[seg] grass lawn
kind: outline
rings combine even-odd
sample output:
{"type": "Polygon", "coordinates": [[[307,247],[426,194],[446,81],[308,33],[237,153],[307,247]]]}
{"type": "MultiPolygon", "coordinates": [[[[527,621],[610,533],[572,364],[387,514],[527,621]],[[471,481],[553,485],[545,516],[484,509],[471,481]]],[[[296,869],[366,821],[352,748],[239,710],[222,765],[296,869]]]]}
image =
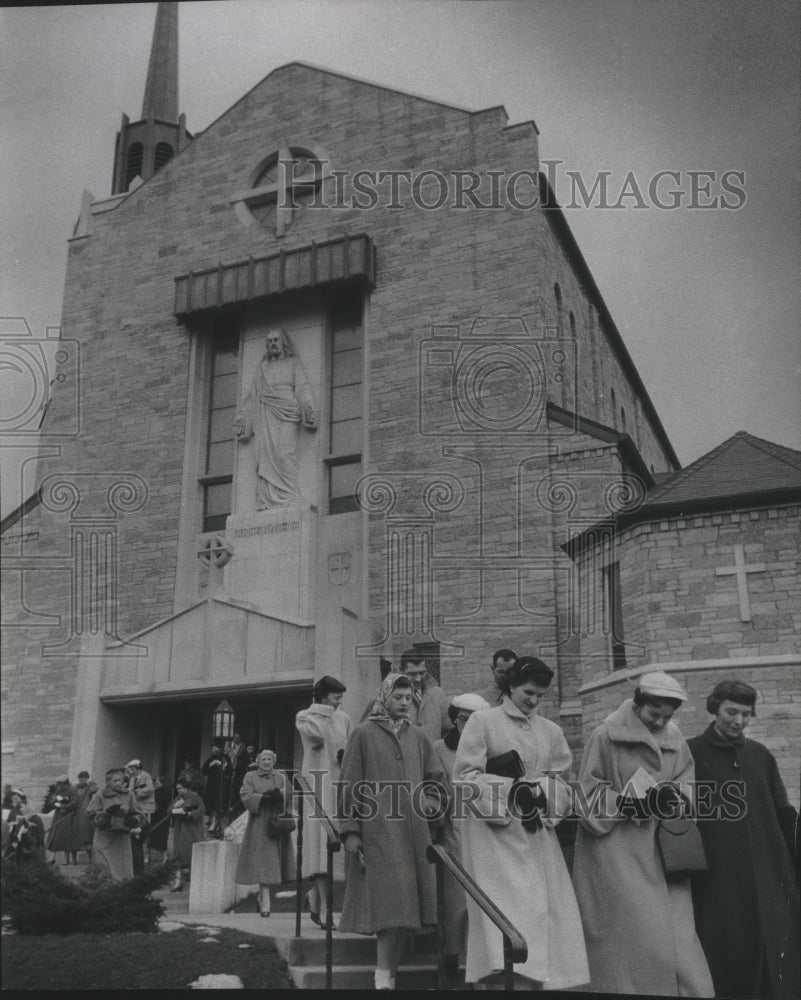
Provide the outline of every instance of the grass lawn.
{"type": "Polygon", "coordinates": [[[104,935],[4,935],[2,939],[2,990],[65,990],[184,989],[201,975],[219,973],[239,976],[246,989],[294,989],[285,962],[268,939],[225,928],[215,935],[216,943],[202,943],[205,933],[188,927],[169,932],[104,935]]]}

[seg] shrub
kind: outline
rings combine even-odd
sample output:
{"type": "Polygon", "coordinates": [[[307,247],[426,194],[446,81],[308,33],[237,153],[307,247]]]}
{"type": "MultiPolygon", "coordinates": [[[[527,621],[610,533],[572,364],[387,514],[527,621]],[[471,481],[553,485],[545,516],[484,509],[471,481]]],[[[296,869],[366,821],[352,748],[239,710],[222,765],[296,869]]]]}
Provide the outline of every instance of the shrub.
{"type": "Polygon", "coordinates": [[[11,927],[23,934],[66,934],[77,933],[106,934],[136,931],[149,932],[157,930],[157,924],[164,911],[163,902],[150,896],[152,892],[167,882],[173,867],[168,864],[158,866],[123,882],[116,882],[96,866],[91,866],[79,881],[70,881],[55,868],[39,861],[21,866],[9,865],[4,867],[2,874],[2,895],[3,911],[9,916],[11,927]]]}

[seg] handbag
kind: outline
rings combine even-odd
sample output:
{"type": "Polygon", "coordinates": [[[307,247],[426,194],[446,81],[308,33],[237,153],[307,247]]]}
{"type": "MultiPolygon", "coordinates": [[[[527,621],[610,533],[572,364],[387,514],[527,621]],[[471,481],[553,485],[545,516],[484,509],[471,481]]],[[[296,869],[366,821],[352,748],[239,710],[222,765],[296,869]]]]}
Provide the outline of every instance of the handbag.
{"type": "Polygon", "coordinates": [[[666,878],[674,880],[709,870],[701,836],[696,824],[689,816],[675,819],[665,819],[658,822],[656,838],[666,878]]]}
{"type": "Polygon", "coordinates": [[[296,825],[294,817],[288,814],[282,815],[273,812],[268,815],[267,822],[267,836],[271,839],[279,839],[290,834],[296,829],[296,825]]]}
{"type": "Polygon", "coordinates": [[[524,776],[525,770],[521,758],[516,750],[512,749],[511,750],[488,759],[485,768],[485,773],[503,777],[507,777],[515,779],[524,776]]]}

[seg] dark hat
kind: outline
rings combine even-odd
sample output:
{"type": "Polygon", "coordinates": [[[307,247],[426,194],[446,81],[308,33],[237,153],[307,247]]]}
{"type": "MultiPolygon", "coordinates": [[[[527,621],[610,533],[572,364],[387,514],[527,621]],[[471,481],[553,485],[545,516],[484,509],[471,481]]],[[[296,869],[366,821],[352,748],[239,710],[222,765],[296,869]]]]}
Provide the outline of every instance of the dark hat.
{"type": "Polygon", "coordinates": [[[346,687],[340,680],[328,675],[324,675],[315,682],[313,689],[313,697],[316,699],[322,698],[331,693],[345,693],[346,687]]]}

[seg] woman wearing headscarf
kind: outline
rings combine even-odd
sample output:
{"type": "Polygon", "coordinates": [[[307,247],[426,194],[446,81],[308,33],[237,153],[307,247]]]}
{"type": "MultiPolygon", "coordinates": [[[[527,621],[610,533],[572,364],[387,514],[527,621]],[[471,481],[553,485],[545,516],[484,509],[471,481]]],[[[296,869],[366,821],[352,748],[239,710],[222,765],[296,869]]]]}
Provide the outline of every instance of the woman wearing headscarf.
{"type": "MultiPolygon", "coordinates": [[[[323,809],[331,819],[335,817],[337,807],[334,783],[339,780],[340,768],[345,746],[352,730],[351,718],[339,708],[346,688],[338,679],[325,675],[314,684],[312,706],[297,713],[296,724],[303,746],[301,774],[308,779],[323,809]]],[[[325,828],[319,819],[315,819],[313,802],[304,796],[302,800],[304,809],[303,850],[302,866],[304,874],[312,877],[312,887],[307,894],[306,899],[312,921],[324,927],[327,920],[325,882],[327,863],[327,837],[325,828]]],[[[341,856],[338,852],[334,857],[334,875],[341,878],[345,869],[341,856]]]]}
{"type": "MultiPolygon", "coordinates": [[[[573,758],[561,728],[536,712],[554,674],[544,662],[532,656],[520,656],[500,681],[504,693],[501,705],[470,715],[461,734],[453,770],[455,792],[471,803],[462,824],[461,844],[464,867],[524,937],[529,948],[526,961],[515,966],[515,979],[520,989],[565,989],[590,981],[579,913],[569,874],[554,828],[570,803],[569,789],[560,775],[568,771],[573,758]]],[[[469,898],[466,981],[495,985],[504,967],[503,938],[495,925],[469,898]]]]}
{"type": "Polygon", "coordinates": [[[193,848],[194,844],[205,840],[205,806],[199,794],[184,780],[178,779],[175,785],[175,799],[171,809],[173,840],[171,858],[177,863],[171,887],[172,892],[182,891],[183,886],[183,873],[186,869],[191,879],[191,868],[193,848]]]}
{"type": "MultiPolygon", "coordinates": [[[[467,907],[464,889],[446,872],[444,883],[444,912],[443,945],[446,974],[449,980],[455,983],[458,972],[460,954],[465,951],[467,932],[467,907]]],[[[450,797],[453,801],[451,779],[457,750],[464,727],[473,712],[490,708],[490,704],[477,694],[466,693],[455,696],[448,705],[448,716],[453,726],[443,738],[434,742],[433,746],[447,777],[450,797]]],[[[463,818],[454,816],[451,809],[436,833],[435,842],[446,849],[457,861],[462,862],[461,845],[461,829],[463,818]]]]}
{"type": "Polygon", "coordinates": [[[133,877],[133,862],[131,846],[131,836],[141,835],[143,817],[138,813],[134,796],[125,785],[125,773],[123,768],[111,768],[106,773],[106,784],[92,796],[87,808],[87,815],[94,825],[92,852],[92,861],[105,868],[114,880],[121,881],[133,877]]]}
{"type": "Polygon", "coordinates": [[[799,905],[793,858],[797,814],[789,802],[774,756],[760,743],[743,735],[755,714],[757,690],[738,680],[724,680],[714,687],[705,706],[714,719],[705,732],[687,741],[695,762],[699,807],[698,825],[704,845],[709,870],[694,877],[692,887],[697,932],[707,955],[717,997],[786,1000],[799,997],[799,905]]]}
{"type": "Polygon", "coordinates": [[[2,857],[14,860],[19,865],[38,860],[45,861],[44,830],[40,817],[32,812],[24,793],[18,789],[11,789],[10,806],[7,816],[2,822],[2,857]]]}
{"type": "Polygon", "coordinates": [[[426,850],[431,841],[428,823],[440,821],[447,809],[446,776],[427,736],[407,719],[413,691],[410,680],[400,673],[389,673],[382,683],[369,718],[356,727],[345,750],[340,777],[342,793],[340,831],[346,853],[346,886],[339,931],[377,935],[376,989],[392,989],[408,931],[436,924],[436,893],[434,868],[426,859],[426,850]]]}
{"type": "Polygon", "coordinates": [[[269,835],[270,816],[286,815],[290,805],[286,776],[275,769],[276,755],[272,750],[266,749],[257,754],[255,770],[245,772],[239,794],[248,815],[247,825],[241,847],[235,877],[235,883],[247,885],[259,884],[258,899],[259,912],[262,917],[269,917],[271,911],[270,886],[289,880],[293,877],[293,863],[291,841],[289,832],[274,838],[269,835]]]}
{"type": "Polygon", "coordinates": [[[707,963],[695,930],[689,878],[666,878],[656,838],[659,815],[664,817],[682,796],[691,797],[694,767],[690,749],[671,717],[688,696],[677,680],[665,672],[649,672],[640,677],[632,698],[628,699],[593,732],[586,745],[579,776],[582,798],[574,861],[573,878],[583,922],[593,990],[607,993],[707,997],[715,995],[707,963]]]}

